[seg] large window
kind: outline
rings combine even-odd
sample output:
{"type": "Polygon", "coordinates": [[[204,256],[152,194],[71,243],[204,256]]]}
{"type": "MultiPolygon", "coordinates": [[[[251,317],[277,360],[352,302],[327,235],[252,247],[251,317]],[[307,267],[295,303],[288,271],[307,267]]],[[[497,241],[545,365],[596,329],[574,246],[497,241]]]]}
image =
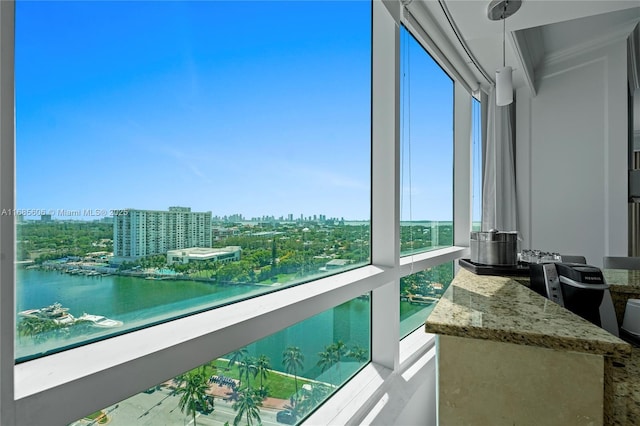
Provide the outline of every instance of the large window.
{"type": "MultiPolygon", "coordinates": [[[[454,270],[454,262],[468,251],[458,226],[453,247],[452,207],[470,212],[470,188],[453,190],[453,111],[457,127],[469,114],[456,80],[456,102],[453,106],[451,81],[394,17],[393,2],[258,1],[150,2],[0,2],[0,190],[3,212],[0,216],[0,384],[0,424],[67,424],[71,423],[152,424],[168,406],[168,424],[225,424],[216,419],[224,410],[231,425],[238,411],[217,398],[210,414],[206,399],[194,403],[196,419],[177,406],[184,378],[206,379],[206,393],[225,391],[240,399],[245,386],[282,401],[274,413],[289,411],[312,424],[358,424],[377,395],[396,408],[398,393],[381,393],[419,360],[431,358],[434,339],[419,329],[429,312],[427,301],[443,292],[454,270]],[[304,368],[294,373],[283,362],[283,351],[296,346],[305,354],[304,368]],[[239,372],[269,358],[268,378],[239,372]],[[402,75],[395,60],[402,54],[402,75]]],[[[468,162],[458,154],[472,150],[456,128],[456,165],[468,162]]],[[[425,37],[403,13],[400,18],[424,46],[425,37]]],[[[267,424],[270,400],[261,401],[260,417],[267,424]]],[[[455,181],[468,181],[469,171],[456,166],[455,181]]]]}
{"type": "Polygon", "coordinates": [[[217,425],[229,424],[242,425],[298,424],[370,360],[370,307],[368,294],[324,312],[182,374],[164,381],[128,399],[88,414],[73,425],[99,424],[106,423],[117,425],[155,424],[174,425],[192,424],[217,425]]]}
{"type": "MultiPolygon", "coordinates": [[[[402,26],[400,32],[400,53],[401,155],[401,187],[400,254],[404,256],[452,246],[454,234],[453,211],[454,177],[453,173],[454,147],[453,131],[454,107],[453,102],[454,90],[453,81],[427,52],[406,27],[402,26]]],[[[404,337],[421,326],[453,278],[453,262],[443,264],[402,277],[400,281],[400,338],[404,337]]]]}
{"type": "Polygon", "coordinates": [[[450,78],[403,25],[401,29],[401,74],[400,78],[401,94],[401,253],[405,255],[453,245],[453,82],[450,78]]]}
{"type": "Polygon", "coordinates": [[[16,4],[15,82],[16,94],[16,232],[18,265],[16,275],[16,359],[23,360],[358,267],[370,262],[370,120],[371,4],[364,2],[20,2],[16,4]]]}

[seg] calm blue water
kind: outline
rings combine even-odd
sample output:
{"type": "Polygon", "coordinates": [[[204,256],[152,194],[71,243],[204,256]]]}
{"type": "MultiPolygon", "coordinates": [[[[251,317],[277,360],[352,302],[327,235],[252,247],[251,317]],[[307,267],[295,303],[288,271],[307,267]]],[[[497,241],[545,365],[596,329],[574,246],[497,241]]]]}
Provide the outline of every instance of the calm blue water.
{"type": "MultiPolygon", "coordinates": [[[[226,286],[183,280],[148,280],[141,278],[118,276],[91,277],[65,274],[61,272],[19,269],[17,273],[17,312],[47,306],[57,302],[68,308],[70,313],[76,317],[86,313],[105,316],[112,319],[123,321],[124,325],[116,329],[102,329],[90,327],[68,327],[63,334],[55,333],[37,341],[30,337],[16,337],[16,358],[20,359],[57,350],[62,347],[78,345],[91,340],[206,308],[263,292],[264,287],[246,286],[226,286]]],[[[273,368],[281,369],[282,352],[288,345],[298,346],[305,354],[304,376],[315,377],[320,374],[316,366],[318,355],[326,346],[338,340],[343,340],[349,348],[355,345],[369,349],[370,312],[369,301],[357,299],[315,316],[250,345],[249,352],[253,355],[265,354],[270,357],[273,368]]],[[[345,376],[350,368],[345,368],[345,376]]]]}

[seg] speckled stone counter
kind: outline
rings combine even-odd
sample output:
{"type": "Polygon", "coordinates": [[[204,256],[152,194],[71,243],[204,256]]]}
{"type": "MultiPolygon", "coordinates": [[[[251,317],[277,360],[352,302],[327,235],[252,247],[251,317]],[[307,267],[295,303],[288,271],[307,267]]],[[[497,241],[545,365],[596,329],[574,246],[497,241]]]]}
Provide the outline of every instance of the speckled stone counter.
{"type": "Polygon", "coordinates": [[[464,269],[460,269],[453,281],[426,321],[425,330],[430,333],[527,345],[552,349],[620,357],[627,357],[631,352],[631,346],[618,338],[532,291],[518,282],[510,278],[484,275],[476,275],[464,269]]]}
{"type": "Polygon", "coordinates": [[[632,347],[627,343],[532,291],[519,279],[474,274],[462,268],[425,322],[425,331],[439,335],[440,354],[446,351],[447,356],[439,356],[439,410],[443,417],[439,424],[463,424],[482,415],[492,424],[539,424],[530,410],[535,406],[549,414],[544,424],[608,424],[616,425],[631,424],[626,420],[635,416],[633,395],[640,396],[635,374],[640,374],[635,350],[632,358],[632,347]],[[563,393],[552,397],[548,389],[563,388],[563,393]],[[503,375],[488,387],[487,383],[496,374],[503,375]],[[543,404],[539,398],[548,396],[549,400],[543,404]],[[455,365],[446,357],[457,357],[455,365]],[[484,376],[485,366],[493,372],[484,376]],[[491,407],[491,411],[483,413],[485,405],[491,407]],[[555,408],[555,414],[548,411],[549,406],[555,408]],[[489,366],[495,359],[500,359],[499,363],[489,366]],[[569,412],[573,413],[570,418],[564,417],[569,412]],[[558,369],[559,362],[566,366],[558,369]],[[474,405],[477,399],[482,404],[474,405]]]}
{"type": "Polygon", "coordinates": [[[610,286],[612,291],[624,293],[640,293],[640,270],[603,269],[603,273],[606,281],[610,286]]]}
{"type": "Polygon", "coordinates": [[[622,324],[624,313],[626,306],[627,300],[631,298],[640,298],[640,270],[630,270],[608,269],[604,269],[603,273],[606,281],[609,285],[618,323],[622,324]]]}

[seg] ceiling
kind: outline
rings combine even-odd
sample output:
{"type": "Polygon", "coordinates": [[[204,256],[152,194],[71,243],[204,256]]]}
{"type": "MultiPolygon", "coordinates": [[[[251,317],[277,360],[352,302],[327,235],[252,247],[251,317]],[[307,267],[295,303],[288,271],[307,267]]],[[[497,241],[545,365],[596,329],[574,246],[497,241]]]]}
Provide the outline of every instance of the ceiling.
{"type": "MultiPolygon", "coordinates": [[[[597,46],[616,39],[626,38],[640,21],[640,1],[592,0],[523,0],[519,11],[506,20],[506,63],[514,68],[514,87],[528,85],[535,94],[536,75],[545,64],[571,53],[597,46]]],[[[471,70],[485,89],[491,84],[475,66],[457,38],[447,17],[447,12],[468,49],[489,77],[493,79],[496,69],[502,66],[502,21],[491,21],[487,17],[488,0],[419,0],[451,41],[460,56],[470,65],[471,70]]]]}

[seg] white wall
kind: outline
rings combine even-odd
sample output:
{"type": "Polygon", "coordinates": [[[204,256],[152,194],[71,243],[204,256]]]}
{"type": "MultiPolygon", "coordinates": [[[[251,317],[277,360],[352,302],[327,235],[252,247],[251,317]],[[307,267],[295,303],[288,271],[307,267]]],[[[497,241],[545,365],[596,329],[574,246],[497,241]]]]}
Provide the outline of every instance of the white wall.
{"type": "Polygon", "coordinates": [[[621,39],[604,46],[588,51],[577,52],[568,57],[546,63],[539,75],[539,88],[537,96],[532,98],[527,88],[518,89],[516,99],[516,166],[519,222],[523,238],[522,247],[585,256],[590,264],[601,266],[604,255],[627,255],[628,224],[627,216],[627,115],[626,40],[621,39]]]}
{"type": "MultiPolygon", "coordinates": [[[[436,349],[433,345],[429,351],[421,356],[414,357],[396,373],[389,374],[379,369],[378,374],[372,381],[376,389],[362,401],[356,413],[348,416],[335,418],[327,424],[340,424],[358,426],[378,425],[383,426],[395,425],[402,426],[434,426],[438,425],[436,404],[437,399],[436,349]]],[[[306,421],[304,425],[321,426],[313,417],[306,421]]],[[[366,386],[359,394],[367,394],[366,386]]]]}
{"type": "Polygon", "coordinates": [[[388,385],[384,395],[364,419],[352,424],[365,425],[378,425],[382,426],[393,425],[416,426],[437,426],[436,413],[436,358],[432,357],[425,357],[403,373],[394,377],[388,385]]]}

